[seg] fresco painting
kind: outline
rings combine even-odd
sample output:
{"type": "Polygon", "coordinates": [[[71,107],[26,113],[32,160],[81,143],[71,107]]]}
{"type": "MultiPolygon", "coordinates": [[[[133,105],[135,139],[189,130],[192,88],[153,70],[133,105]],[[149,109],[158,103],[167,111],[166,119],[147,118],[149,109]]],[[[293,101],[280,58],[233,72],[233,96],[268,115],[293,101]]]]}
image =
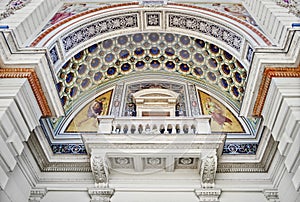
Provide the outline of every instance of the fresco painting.
{"type": "Polygon", "coordinates": [[[73,119],[67,128],[65,132],[67,133],[86,132],[97,132],[98,126],[97,116],[106,115],[108,115],[109,106],[111,98],[112,92],[112,90],[111,90],[99,96],[95,99],[86,105],[73,119]]]}
{"type": "Polygon", "coordinates": [[[227,108],[217,100],[211,96],[199,90],[199,94],[201,103],[202,110],[204,115],[210,115],[212,116],[211,121],[211,128],[212,132],[237,133],[243,133],[245,132],[242,126],[238,120],[228,108],[227,108]]]}

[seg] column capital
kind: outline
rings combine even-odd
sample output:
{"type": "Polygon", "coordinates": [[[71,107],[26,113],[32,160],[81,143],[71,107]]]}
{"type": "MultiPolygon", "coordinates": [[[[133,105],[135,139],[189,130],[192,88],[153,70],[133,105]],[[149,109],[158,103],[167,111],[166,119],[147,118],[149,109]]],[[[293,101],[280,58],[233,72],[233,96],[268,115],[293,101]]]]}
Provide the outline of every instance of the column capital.
{"type": "Polygon", "coordinates": [[[221,189],[211,189],[205,188],[203,189],[197,189],[196,188],[195,193],[199,200],[199,202],[219,202],[219,198],[221,194],[221,189]]]}
{"type": "Polygon", "coordinates": [[[110,200],[114,193],[114,189],[110,188],[90,188],[88,191],[88,193],[91,199],[90,202],[110,202],[110,200]]]}
{"type": "Polygon", "coordinates": [[[267,189],[263,190],[263,193],[266,198],[269,202],[279,202],[278,190],[276,189],[267,189]]]}
{"type": "Polygon", "coordinates": [[[46,195],[47,191],[47,189],[45,188],[33,188],[32,190],[31,188],[30,195],[28,201],[31,202],[40,202],[45,195],[46,195]]]}

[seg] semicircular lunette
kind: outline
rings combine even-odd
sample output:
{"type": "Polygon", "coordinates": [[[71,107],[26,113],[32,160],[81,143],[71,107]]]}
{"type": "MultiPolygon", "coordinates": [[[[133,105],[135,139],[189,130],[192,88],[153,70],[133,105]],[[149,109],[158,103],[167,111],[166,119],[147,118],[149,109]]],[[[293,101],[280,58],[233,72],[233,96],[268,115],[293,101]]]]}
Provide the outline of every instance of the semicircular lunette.
{"type": "Polygon", "coordinates": [[[217,46],[201,39],[183,35],[168,33],[138,33],[114,37],[97,43],[81,51],[76,54],[62,66],[57,74],[58,79],[57,88],[63,106],[66,113],[80,97],[89,93],[108,81],[114,79],[119,78],[125,75],[143,71],[152,72],[161,72],[181,76],[206,83],[215,87],[218,91],[231,99],[239,109],[245,90],[245,84],[247,77],[247,71],[239,61],[228,52],[217,46]]]}

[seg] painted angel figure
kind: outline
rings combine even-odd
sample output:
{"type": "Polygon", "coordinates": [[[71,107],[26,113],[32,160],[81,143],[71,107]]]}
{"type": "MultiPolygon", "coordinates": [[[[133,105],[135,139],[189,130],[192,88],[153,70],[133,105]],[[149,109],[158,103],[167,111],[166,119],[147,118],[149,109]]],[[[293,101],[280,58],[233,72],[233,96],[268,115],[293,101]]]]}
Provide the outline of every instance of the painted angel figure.
{"type": "Polygon", "coordinates": [[[227,123],[231,125],[233,121],[224,115],[224,111],[222,109],[219,105],[218,103],[214,102],[211,98],[207,98],[206,107],[207,110],[210,115],[212,115],[213,120],[217,122],[218,124],[222,126],[226,124],[227,123]]]}
{"type": "Polygon", "coordinates": [[[104,105],[102,100],[98,101],[99,100],[94,100],[94,101],[89,107],[87,113],[87,117],[79,122],[78,126],[80,126],[85,122],[89,120],[91,118],[97,118],[97,116],[101,115],[104,109],[104,105]]]}

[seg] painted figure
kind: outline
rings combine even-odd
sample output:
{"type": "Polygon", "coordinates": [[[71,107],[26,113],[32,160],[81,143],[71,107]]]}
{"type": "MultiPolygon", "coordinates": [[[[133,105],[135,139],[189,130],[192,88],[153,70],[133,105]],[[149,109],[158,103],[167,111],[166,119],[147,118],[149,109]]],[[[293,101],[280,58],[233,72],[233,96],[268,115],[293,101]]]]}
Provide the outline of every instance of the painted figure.
{"type": "Polygon", "coordinates": [[[87,113],[87,117],[79,122],[78,125],[79,126],[80,126],[85,122],[89,120],[91,118],[97,118],[97,116],[101,115],[104,109],[103,99],[99,100],[101,101],[96,100],[90,105],[88,110],[87,113]]]}
{"type": "Polygon", "coordinates": [[[218,124],[222,126],[226,124],[232,125],[232,120],[227,117],[223,115],[224,112],[220,106],[210,98],[207,98],[206,107],[207,110],[210,115],[212,115],[213,120],[217,122],[218,124]]]}

